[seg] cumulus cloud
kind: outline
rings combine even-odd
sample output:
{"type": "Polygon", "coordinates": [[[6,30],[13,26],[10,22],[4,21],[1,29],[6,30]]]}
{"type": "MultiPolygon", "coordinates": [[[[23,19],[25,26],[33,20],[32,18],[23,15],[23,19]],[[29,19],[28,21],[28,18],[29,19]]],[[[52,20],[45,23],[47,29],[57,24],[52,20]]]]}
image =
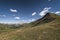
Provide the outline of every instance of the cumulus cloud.
{"type": "Polygon", "coordinates": [[[56,13],[54,12],[49,12],[52,13],[56,13]]]}
{"type": "Polygon", "coordinates": [[[55,14],[60,14],[60,11],[56,11],[55,14]]]}
{"type": "Polygon", "coordinates": [[[17,15],[13,15],[11,16],[15,16],[17,15]]]}
{"type": "Polygon", "coordinates": [[[2,17],[6,17],[6,15],[0,15],[2,17]]]}
{"type": "Polygon", "coordinates": [[[29,23],[35,21],[35,19],[29,19],[28,21],[29,23]]]}
{"type": "Polygon", "coordinates": [[[34,12],[33,11],[32,16],[36,15],[36,12],[34,12]]]}
{"type": "Polygon", "coordinates": [[[27,23],[27,20],[22,20],[23,23],[27,23]]]}
{"type": "Polygon", "coordinates": [[[10,9],[11,12],[16,12],[18,11],[14,9],[10,9]]]}
{"type": "Polygon", "coordinates": [[[7,16],[5,15],[1,15],[5,17],[7,16]]]}
{"type": "Polygon", "coordinates": [[[50,1],[52,0],[47,0],[50,1]]]}
{"type": "Polygon", "coordinates": [[[22,20],[23,23],[29,23],[35,21],[37,19],[30,19],[26,20],[22,20]]]}
{"type": "Polygon", "coordinates": [[[39,14],[40,16],[44,16],[47,12],[48,13],[51,8],[52,7],[47,7],[49,8],[44,8],[39,14]]]}
{"type": "Polygon", "coordinates": [[[19,20],[21,18],[19,17],[15,17],[15,19],[19,20]]]}

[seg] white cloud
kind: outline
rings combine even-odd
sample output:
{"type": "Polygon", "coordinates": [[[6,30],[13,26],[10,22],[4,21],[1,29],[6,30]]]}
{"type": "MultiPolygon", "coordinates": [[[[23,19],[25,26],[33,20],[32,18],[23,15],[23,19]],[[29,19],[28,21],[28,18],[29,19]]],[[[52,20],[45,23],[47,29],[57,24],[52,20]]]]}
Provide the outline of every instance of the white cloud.
{"type": "Polygon", "coordinates": [[[6,17],[6,15],[0,15],[2,17],[6,17]]]}
{"type": "Polygon", "coordinates": [[[56,11],[55,14],[60,14],[60,11],[56,11]]]}
{"type": "Polygon", "coordinates": [[[34,12],[33,11],[32,16],[36,15],[36,12],[34,12]]]}
{"type": "Polygon", "coordinates": [[[43,16],[47,13],[48,13],[51,8],[52,7],[47,7],[49,8],[44,8],[43,11],[42,11],[38,14],[41,16],[43,16]]]}
{"type": "Polygon", "coordinates": [[[22,20],[23,23],[27,23],[29,21],[26,20],[22,20]]]}
{"type": "Polygon", "coordinates": [[[21,18],[19,17],[15,17],[15,19],[19,20],[21,18]]]}
{"type": "Polygon", "coordinates": [[[14,9],[10,9],[11,12],[16,12],[18,11],[14,9]]]}
{"type": "Polygon", "coordinates": [[[5,17],[7,16],[5,15],[1,15],[5,17]]]}
{"type": "Polygon", "coordinates": [[[27,20],[22,20],[22,22],[27,23],[29,23],[35,21],[35,19],[29,19],[27,20]]]}
{"type": "Polygon", "coordinates": [[[35,21],[35,19],[29,19],[28,21],[29,23],[35,21]]]}
{"type": "Polygon", "coordinates": [[[50,1],[52,0],[47,0],[50,1]]]}
{"type": "Polygon", "coordinates": [[[52,13],[56,13],[54,12],[49,12],[52,13]]]}
{"type": "Polygon", "coordinates": [[[15,16],[17,15],[13,15],[11,16],[15,16]]]}
{"type": "Polygon", "coordinates": [[[24,21],[20,20],[21,21],[17,23],[19,24],[24,24],[24,21]]]}

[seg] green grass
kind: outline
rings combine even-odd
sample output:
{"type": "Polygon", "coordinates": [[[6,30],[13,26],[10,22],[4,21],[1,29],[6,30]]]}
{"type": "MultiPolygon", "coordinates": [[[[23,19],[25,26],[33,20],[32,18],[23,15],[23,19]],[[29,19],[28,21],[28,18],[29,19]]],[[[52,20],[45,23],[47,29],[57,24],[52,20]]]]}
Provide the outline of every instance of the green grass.
{"type": "Polygon", "coordinates": [[[31,28],[27,28],[20,30],[23,32],[18,32],[15,34],[10,34],[5,38],[9,38],[6,40],[60,40],[60,27],[55,27],[44,24],[45,25],[41,26],[43,25],[31,28]],[[10,35],[10,36],[9,37],[9,35],[10,35]]]}
{"type": "Polygon", "coordinates": [[[7,29],[4,33],[0,34],[0,40],[60,40],[60,16],[54,15],[56,14],[51,14],[52,17],[56,18],[56,19],[50,22],[39,25],[41,24],[36,25],[38,26],[32,27],[26,27],[14,30],[11,30],[7,31],[7,29]],[[5,34],[5,32],[6,32],[6,33],[5,34]]]}

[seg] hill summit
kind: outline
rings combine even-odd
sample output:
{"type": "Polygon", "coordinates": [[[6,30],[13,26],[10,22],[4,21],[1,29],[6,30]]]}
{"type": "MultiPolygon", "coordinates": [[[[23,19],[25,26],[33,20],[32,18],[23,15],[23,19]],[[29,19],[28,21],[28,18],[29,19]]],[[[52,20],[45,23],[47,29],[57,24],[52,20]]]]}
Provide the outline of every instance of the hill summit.
{"type": "MultiPolygon", "coordinates": [[[[46,15],[39,19],[31,23],[35,25],[32,26],[35,26],[39,24],[47,23],[52,21],[55,20],[55,17],[51,16],[54,14],[47,13],[46,15]]],[[[56,15],[55,13],[54,15],[56,15]]]]}

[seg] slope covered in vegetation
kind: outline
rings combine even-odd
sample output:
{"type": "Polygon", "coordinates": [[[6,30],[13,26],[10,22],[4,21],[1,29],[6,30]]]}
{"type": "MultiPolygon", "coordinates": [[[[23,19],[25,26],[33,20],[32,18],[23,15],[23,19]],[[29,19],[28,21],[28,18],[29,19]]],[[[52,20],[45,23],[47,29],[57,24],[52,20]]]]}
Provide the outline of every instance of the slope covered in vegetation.
{"type": "MultiPolygon", "coordinates": [[[[7,33],[2,33],[2,34],[0,34],[0,40],[60,40],[60,16],[57,15],[55,14],[49,14],[50,16],[48,17],[48,15],[46,20],[43,19],[43,20],[41,19],[41,21],[40,21],[40,18],[39,21],[36,21],[32,23],[36,23],[34,25],[37,25],[33,27],[21,28],[22,29],[15,30],[10,32],[7,32],[7,33]],[[51,17],[54,18],[54,20],[50,21],[51,18],[48,18],[51,17]],[[42,23],[42,24],[41,24],[42,23]]],[[[44,18],[46,18],[45,16],[44,18]]],[[[33,24],[32,25],[33,25],[33,24]]]]}

